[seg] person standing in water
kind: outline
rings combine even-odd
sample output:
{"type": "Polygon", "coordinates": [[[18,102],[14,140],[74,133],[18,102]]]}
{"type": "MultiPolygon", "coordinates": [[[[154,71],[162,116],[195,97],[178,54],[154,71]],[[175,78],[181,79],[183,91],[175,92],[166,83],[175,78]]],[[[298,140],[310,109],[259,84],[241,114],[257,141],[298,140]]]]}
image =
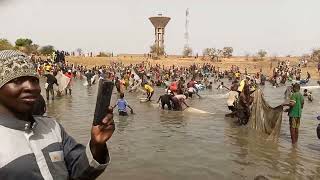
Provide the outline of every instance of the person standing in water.
{"type": "Polygon", "coordinates": [[[302,114],[302,110],[304,105],[304,100],[303,96],[300,92],[300,85],[296,83],[296,84],[293,85],[293,93],[290,98],[290,102],[288,103],[283,104],[283,106],[288,106],[290,107],[288,111],[290,128],[290,132],[291,136],[292,144],[296,144],[298,140],[299,130],[300,122],[302,114]]]}
{"type": "Polygon", "coordinates": [[[239,98],[239,102],[237,110],[238,123],[241,125],[245,125],[248,123],[250,116],[251,112],[250,107],[253,101],[253,97],[251,95],[250,89],[249,85],[244,85],[243,91],[240,94],[239,98]]]}
{"type": "Polygon", "coordinates": [[[124,93],[120,93],[120,99],[118,99],[116,103],[112,108],[113,109],[118,106],[119,117],[120,116],[128,116],[127,110],[126,109],[127,107],[130,108],[131,112],[132,115],[133,113],[133,109],[131,107],[124,98],[124,93]]]}
{"type": "Polygon", "coordinates": [[[54,71],[52,76],[52,74],[44,74],[44,75],[47,79],[47,81],[45,85],[46,93],[46,98],[48,102],[50,98],[50,93],[51,95],[51,99],[54,100],[54,91],[53,87],[55,83],[58,87],[59,86],[57,82],[57,80],[55,76],[56,75],[58,74],[55,72],[54,71]]]}
{"type": "Polygon", "coordinates": [[[87,78],[88,87],[89,86],[93,85],[92,84],[92,79],[94,75],[95,74],[91,71],[93,70],[90,70],[86,72],[84,76],[87,78]]]}
{"type": "Polygon", "coordinates": [[[67,70],[69,71],[64,75],[70,79],[68,84],[65,90],[65,95],[67,95],[68,94],[68,90],[69,90],[69,95],[73,94],[72,93],[72,82],[73,78],[72,71],[71,70],[67,70]]]}
{"type": "Polygon", "coordinates": [[[41,93],[38,76],[29,57],[18,51],[8,50],[0,51],[0,137],[2,147],[0,150],[0,180],[16,180],[23,179],[38,180],[49,179],[53,180],[82,179],[96,179],[105,169],[110,161],[109,153],[106,142],[110,139],[115,129],[112,113],[107,114],[100,125],[91,126],[91,138],[86,146],[78,143],[74,140],[54,118],[41,116],[41,111],[37,116],[33,116],[34,111],[33,108],[41,93]]]}

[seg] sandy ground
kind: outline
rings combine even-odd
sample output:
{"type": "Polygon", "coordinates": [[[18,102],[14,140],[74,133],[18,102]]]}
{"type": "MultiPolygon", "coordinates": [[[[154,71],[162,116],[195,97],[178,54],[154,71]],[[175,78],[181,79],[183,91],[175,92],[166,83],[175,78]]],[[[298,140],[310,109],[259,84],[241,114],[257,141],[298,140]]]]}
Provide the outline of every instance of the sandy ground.
{"type": "MultiPolygon", "coordinates": [[[[220,62],[213,62],[208,60],[204,60],[200,57],[196,59],[194,58],[180,58],[176,56],[170,56],[166,58],[162,58],[158,60],[154,60],[148,59],[143,56],[134,56],[130,56],[108,57],[67,57],[66,62],[78,65],[83,65],[89,67],[104,65],[109,65],[113,61],[117,62],[121,62],[128,65],[131,64],[141,63],[143,61],[147,61],[153,64],[160,64],[166,66],[173,66],[171,65],[180,66],[189,66],[195,63],[196,64],[211,63],[223,70],[228,69],[233,65],[239,66],[242,72],[247,68],[248,73],[254,73],[258,72],[261,68],[264,74],[271,75],[273,67],[277,66],[278,60],[289,60],[291,65],[297,65],[299,62],[298,57],[280,57],[275,60],[270,60],[272,59],[267,57],[262,60],[256,61],[252,58],[247,59],[244,57],[233,57],[228,59],[224,59],[220,62]]],[[[306,68],[302,68],[302,75],[303,79],[306,75],[306,72],[310,72],[312,79],[320,79],[319,73],[317,71],[317,62],[310,62],[306,68]]]]}

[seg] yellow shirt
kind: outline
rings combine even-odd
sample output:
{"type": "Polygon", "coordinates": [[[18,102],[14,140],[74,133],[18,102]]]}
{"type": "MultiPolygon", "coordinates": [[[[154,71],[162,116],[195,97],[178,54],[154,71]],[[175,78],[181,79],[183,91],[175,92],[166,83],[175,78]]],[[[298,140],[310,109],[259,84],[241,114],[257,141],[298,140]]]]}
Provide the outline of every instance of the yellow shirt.
{"type": "Polygon", "coordinates": [[[51,70],[51,66],[50,65],[46,65],[45,68],[46,71],[50,71],[51,70]]]}
{"type": "Polygon", "coordinates": [[[152,87],[150,85],[146,84],[145,83],[144,87],[146,91],[152,93],[154,91],[152,87]]]}
{"type": "Polygon", "coordinates": [[[243,89],[245,84],[245,80],[242,80],[240,83],[239,88],[238,86],[238,91],[242,92],[243,89]]]}

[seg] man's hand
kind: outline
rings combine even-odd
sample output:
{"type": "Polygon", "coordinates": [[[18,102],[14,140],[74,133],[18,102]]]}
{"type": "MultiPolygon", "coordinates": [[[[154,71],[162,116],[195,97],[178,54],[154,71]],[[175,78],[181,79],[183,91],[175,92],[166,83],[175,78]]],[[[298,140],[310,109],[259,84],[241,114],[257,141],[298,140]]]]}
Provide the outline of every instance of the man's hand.
{"type": "Polygon", "coordinates": [[[102,124],[96,126],[92,126],[91,135],[91,140],[94,145],[104,145],[111,137],[115,129],[115,125],[113,119],[113,115],[111,114],[107,114],[107,116],[102,120],[102,124]]]}
{"type": "Polygon", "coordinates": [[[97,126],[92,126],[91,132],[91,136],[90,147],[94,159],[100,163],[104,163],[107,150],[106,143],[111,137],[115,129],[115,125],[113,119],[113,115],[111,114],[107,114],[107,116],[102,120],[102,124],[96,125],[97,126]]]}

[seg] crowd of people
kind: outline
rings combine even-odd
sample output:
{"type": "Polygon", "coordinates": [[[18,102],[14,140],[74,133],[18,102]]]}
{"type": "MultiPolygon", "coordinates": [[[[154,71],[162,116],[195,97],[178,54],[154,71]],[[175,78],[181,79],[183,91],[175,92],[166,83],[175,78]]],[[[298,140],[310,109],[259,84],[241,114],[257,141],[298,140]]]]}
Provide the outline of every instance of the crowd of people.
{"type": "Polygon", "coordinates": [[[305,79],[302,78],[302,71],[300,66],[290,66],[290,62],[288,61],[279,61],[277,67],[276,66],[273,70],[273,75],[270,81],[273,85],[274,86],[278,87],[278,86],[286,84],[286,82],[296,82],[304,85],[308,83],[311,77],[310,73],[308,71],[305,79]]]}
{"type": "MultiPolygon", "coordinates": [[[[246,69],[242,73],[239,67],[233,66],[228,70],[222,70],[210,63],[194,64],[187,67],[165,66],[158,64],[151,64],[149,60],[136,64],[126,65],[120,62],[111,62],[110,65],[96,66],[91,68],[81,65],[69,64],[61,54],[51,59],[30,58],[22,53],[14,51],[0,51],[1,74],[2,78],[0,82],[0,120],[1,124],[0,131],[16,139],[27,134],[27,138],[17,142],[22,146],[27,147],[20,150],[22,154],[28,153],[22,151],[27,150],[47,153],[38,142],[45,133],[47,144],[58,144],[65,158],[60,160],[66,162],[61,164],[60,171],[64,173],[58,177],[69,177],[83,179],[90,177],[96,177],[103,172],[110,160],[106,144],[114,131],[113,112],[116,107],[120,116],[128,116],[127,108],[133,115],[134,111],[125,98],[125,94],[140,92],[147,97],[139,99],[143,102],[149,103],[154,100],[155,91],[162,91],[161,95],[156,98],[161,108],[174,111],[182,111],[189,107],[187,99],[202,98],[200,91],[212,91],[216,85],[218,90],[228,90],[226,106],[231,112],[225,116],[235,118],[237,124],[246,126],[251,115],[251,107],[254,100],[253,93],[261,86],[265,86],[268,79],[275,88],[291,80],[286,92],[288,100],[280,106],[289,108],[284,111],[288,112],[292,144],[296,144],[298,140],[300,123],[304,104],[304,97],[308,97],[309,101],[313,101],[312,93],[307,90],[301,95],[300,86],[308,83],[311,77],[308,72],[304,82],[301,78],[301,69],[297,67],[291,67],[288,62],[280,62],[269,78],[260,71],[254,74],[249,74],[246,69]],[[67,135],[62,126],[55,121],[50,121],[42,115],[46,112],[46,100],[40,96],[40,89],[39,77],[43,77],[45,81],[46,97],[47,102],[55,100],[55,96],[72,95],[72,87],[74,79],[84,80],[84,86],[91,86],[101,79],[107,79],[114,82],[119,98],[114,105],[106,109],[107,114],[100,124],[92,126],[91,139],[87,146],[80,145],[74,139],[67,135]],[[225,86],[225,81],[229,81],[230,87],[225,86]],[[11,129],[21,130],[22,134],[11,129]],[[9,118],[11,123],[6,123],[9,118]]],[[[50,177],[57,174],[50,173],[44,174],[39,171],[52,172],[52,167],[46,165],[46,160],[42,153],[35,153],[37,160],[41,158],[42,169],[35,172],[28,170],[37,166],[24,167],[22,171],[17,171],[15,177],[22,176],[31,179],[40,179],[34,177],[50,177]]],[[[0,157],[10,163],[18,163],[11,158],[12,153],[0,157]]],[[[23,164],[32,164],[39,163],[21,156],[23,164]]],[[[12,147],[9,140],[4,147],[12,147]]],[[[5,174],[13,172],[8,169],[5,174]]],[[[10,148],[7,152],[16,151],[10,148]]]]}
{"type": "MultiPolygon", "coordinates": [[[[286,94],[287,98],[291,99],[297,88],[308,83],[311,77],[308,71],[305,79],[301,79],[301,67],[295,66],[290,66],[290,61],[279,61],[277,66],[273,70],[272,76],[268,77],[263,73],[261,68],[256,74],[249,74],[245,68],[243,72],[240,71],[240,67],[232,65],[229,70],[222,70],[210,63],[194,64],[186,67],[170,66],[166,66],[158,64],[153,64],[149,61],[141,61],[141,63],[126,65],[120,61],[116,62],[111,62],[110,65],[98,66],[90,68],[80,65],[69,64],[68,62],[61,61],[39,60],[34,62],[39,75],[46,77],[46,97],[47,101],[54,100],[54,85],[59,86],[60,81],[66,85],[55,94],[59,95],[63,94],[68,95],[72,95],[72,87],[73,79],[80,79],[85,80],[84,86],[90,86],[95,83],[100,79],[107,79],[113,81],[116,89],[119,95],[119,99],[112,109],[118,108],[119,116],[128,116],[127,108],[129,108],[133,114],[133,109],[125,99],[125,94],[136,92],[140,92],[147,97],[139,99],[142,102],[149,102],[153,100],[155,90],[162,89],[164,90],[159,97],[156,97],[157,101],[162,109],[177,111],[182,111],[189,107],[186,99],[201,98],[200,91],[207,90],[212,90],[213,86],[217,86],[217,89],[224,89],[228,91],[226,104],[231,113],[226,114],[227,117],[236,118],[236,123],[240,125],[246,125],[249,121],[253,99],[252,93],[260,86],[265,86],[268,80],[273,87],[285,86],[288,81],[290,84],[287,89],[286,94]],[[230,87],[225,86],[224,82],[229,81],[230,87]],[[68,81],[61,81],[61,76],[68,79],[68,81]]],[[[313,101],[312,92],[305,89],[303,96],[308,98],[309,101],[313,101]]],[[[283,105],[295,106],[293,103],[283,105]]],[[[298,125],[293,126],[298,128],[298,125]]]]}

